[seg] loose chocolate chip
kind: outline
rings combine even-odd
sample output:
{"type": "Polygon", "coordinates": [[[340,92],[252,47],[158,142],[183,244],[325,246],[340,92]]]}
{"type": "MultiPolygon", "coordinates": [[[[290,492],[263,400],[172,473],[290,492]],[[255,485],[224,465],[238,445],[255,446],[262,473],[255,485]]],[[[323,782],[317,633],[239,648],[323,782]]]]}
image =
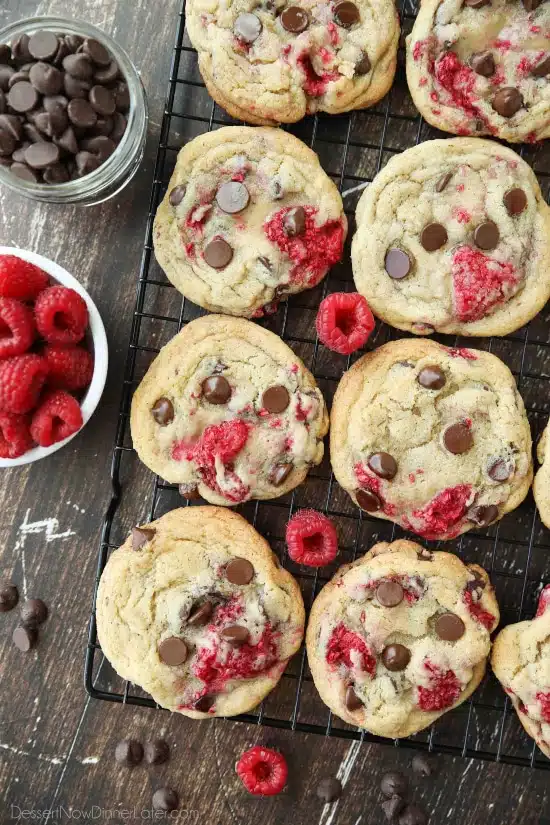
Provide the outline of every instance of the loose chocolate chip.
{"type": "Polygon", "coordinates": [[[28,142],[36,143],[43,141],[43,137],[41,134],[32,123],[24,123],[22,127],[25,136],[28,142]]]}
{"type": "Polygon", "coordinates": [[[416,805],[412,804],[406,807],[404,811],[400,815],[398,821],[399,825],[427,825],[428,819],[424,811],[416,805]]]}
{"type": "Polygon", "coordinates": [[[382,660],[386,668],[392,672],[398,672],[404,670],[407,666],[410,660],[411,656],[410,650],[405,646],[397,643],[386,646],[382,653],[382,660]]]}
{"type": "Polygon", "coordinates": [[[214,405],[223,405],[230,399],[232,392],[229,382],[223,376],[213,375],[204,380],[202,384],[202,393],[205,399],[210,403],[214,405]]]}
{"type": "Polygon", "coordinates": [[[110,134],[111,139],[117,143],[121,140],[124,135],[126,130],[127,124],[126,118],[119,112],[115,112],[112,119],[113,121],[113,125],[112,130],[110,134]]]}
{"type": "Polygon", "coordinates": [[[43,179],[45,183],[52,184],[61,184],[69,181],[70,177],[67,167],[60,163],[59,163],[45,169],[43,173],[43,179]]]}
{"type": "Polygon", "coordinates": [[[97,120],[97,113],[87,100],[77,98],[70,101],[67,109],[68,117],[74,126],[81,129],[87,129],[93,127],[97,120]]]}
{"type": "Polygon", "coordinates": [[[58,48],[53,60],[54,66],[61,67],[64,59],[70,52],[70,51],[65,41],[65,39],[60,37],[58,41],[58,48]]]}
{"type": "Polygon", "coordinates": [[[22,128],[20,119],[17,116],[9,114],[2,114],[0,117],[0,131],[6,131],[17,141],[21,140],[22,132],[22,128]]]}
{"type": "Polygon", "coordinates": [[[9,89],[9,82],[11,77],[15,75],[15,69],[10,66],[0,65],[0,88],[3,92],[7,92],[9,89]]]}
{"type": "Polygon", "coordinates": [[[101,163],[105,162],[113,153],[116,149],[116,145],[109,137],[103,136],[95,136],[81,141],[81,148],[95,155],[101,163]]]}
{"type": "Polygon", "coordinates": [[[499,231],[497,225],[492,221],[488,221],[477,226],[474,232],[474,241],[477,247],[484,250],[492,250],[498,245],[500,237],[499,231]]]}
{"type": "Polygon", "coordinates": [[[531,74],[536,77],[544,77],[550,73],[550,54],[546,54],[534,67],[531,71],[531,74]]]}
{"type": "Polygon", "coordinates": [[[322,800],[326,804],[331,803],[339,798],[342,793],[342,785],[339,779],[335,777],[326,777],[319,782],[316,791],[317,797],[322,800]]]}
{"type": "Polygon", "coordinates": [[[283,11],[280,18],[283,28],[290,33],[300,33],[306,30],[309,24],[309,17],[308,12],[298,6],[290,6],[283,11]]]}
{"type": "Polygon", "coordinates": [[[7,612],[13,609],[17,605],[19,597],[16,585],[10,582],[5,581],[0,584],[0,612],[7,612]]]}
{"type": "Polygon", "coordinates": [[[262,30],[262,24],[259,18],[254,13],[240,13],[236,19],[234,24],[233,31],[236,37],[243,41],[244,43],[251,44],[258,38],[262,30]]]}
{"type": "Polygon", "coordinates": [[[340,26],[346,28],[350,28],[355,24],[359,22],[360,18],[359,10],[355,4],[349,0],[340,0],[333,6],[333,16],[336,23],[340,26]]]}
{"type": "Polygon", "coordinates": [[[380,499],[376,494],[369,490],[361,489],[356,491],[355,496],[358,504],[361,509],[367,512],[374,512],[380,510],[382,506],[382,503],[380,499]]]}
{"type": "Polygon", "coordinates": [[[124,82],[120,81],[114,88],[116,104],[116,108],[121,111],[124,112],[128,111],[130,104],[130,97],[128,85],[124,82]]]}
{"type": "Polygon", "coordinates": [[[447,242],[448,236],[447,232],[444,226],[438,223],[430,223],[422,229],[421,238],[421,244],[426,251],[431,252],[441,248],[447,242]]]}
{"type": "Polygon", "coordinates": [[[197,627],[205,625],[209,620],[213,613],[214,605],[212,601],[206,599],[202,604],[193,606],[189,615],[186,621],[188,625],[197,627]]]}
{"type": "Polygon", "coordinates": [[[0,115],[4,114],[6,112],[7,108],[7,101],[5,93],[0,89],[0,115]]]}
{"type": "Polygon", "coordinates": [[[92,85],[90,81],[73,77],[67,73],[64,77],[63,83],[65,92],[68,97],[72,99],[85,99],[87,98],[92,85]]]}
{"type": "Polygon", "coordinates": [[[179,806],[179,797],[176,791],[168,787],[162,787],[164,788],[157,789],[153,795],[152,800],[152,806],[155,811],[160,811],[169,812],[177,810],[179,806]]]}
{"type": "Polygon", "coordinates": [[[432,366],[424,367],[417,376],[418,383],[423,387],[427,389],[438,390],[445,386],[446,380],[445,374],[441,368],[435,365],[432,366]]]}
{"type": "Polygon", "coordinates": [[[388,275],[393,279],[400,280],[408,276],[411,270],[411,260],[408,254],[401,249],[396,247],[388,248],[385,258],[385,269],[388,275]]]}
{"type": "Polygon", "coordinates": [[[394,823],[397,816],[403,809],[405,806],[405,801],[398,795],[393,795],[391,798],[384,801],[381,806],[387,819],[390,823],[394,823]]]}
{"type": "Polygon", "coordinates": [[[34,169],[43,169],[59,162],[59,147],[53,143],[41,141],[31,144],[25,151],[25,160],[28,165],[34,169]]]}
{"type": "Polygon", "coordinates": [[[10,172],[21,180],[33,183],[39,182],[39,176],[31,169],[26,164],[18,162],[14,162],[10,168],[10,172]]]}
{"type": "Polygon", "coordinates": [[[512,466],[503,458],[499,458],[490,463],[487,471],[490,478],[497,482],[504,482],[509,478],[513,470],[512,466]]]}
{"type": "Polygon", "coordinates": [[[270,474],[269,479],[272,485],[276,487],[281,485],[288,477],[292,471],[294,465],[290,463],[285,464],[279,464],[274,466],[270,474]]]}
{"type": "Polygon", "coordinates": [[[97,83],[104,84],[110,84],[117,80],[119,76],[119,67],[116,61],[111,61],[107,67],[96,70],[94,75],[94,79],[97,83]]]}
{"type": "Polygon", "coordinates": [[[372,67],[371,61],[368,56],[364,51],[356,64],[354,72],[356,76],[363,76],[369,73],[372,67]]]}
{"type": "Polygon", "coordinates": [[[145,744],[144,752],[146,764],[155,765],[164,764],[170,758],[170,749],[168,743],[162,739],[156,739],[145,744]]]}
{"type": "MultiPolygon", "coordinates": [[[[51,116],[47,112],[43,112],[36,115],[34,119],[34,123],[38,130],[50,138],[54,136],[54,133],[52,125],[51,116]]],[[[60,131],[64,131],[64,127],[60,131]]],[[[60,134],[59,130],[56,134],[60,134]]]]}
{"type": "Polygon", "coordinates": [[[154,420],[161,426],[165,426],[171,423],[174,418],[174,410],[172,402],[167,397],[160,397],[155,403],[151,410],[154,420]]]}
{"type": "Polygon", "coordinates": [[[197,486],[192,484],[183,484],[183,483],[179,485],[178,490],[180,495],[187,500],[196,500],[200,498],[197,486]]]}
{"type": "Polygon", "coordinates": [[[398,466],[393,456],[385,452],[379,452],[371,455],[368,461],[369,468],[378,476],[384,479],[393,479],[397,472],[398,466]]]}
{"type": "Polygon", "coordinates": [[[131,532],[132,538],[132,548],[135,552],[152,540],[155,534],[155,529],[151,528],[133,527],[131,532]]]}
{"type": "Polygon", "coordinates": [[[453,176],[453,172],[450,171],[443,174],[436,182],[435,186],[435,190],[438,194],[444,191],[453,176]]]}
{"type": "Polygon", "coordinates": [[[236,214],[244,210],[248,205],[250,197],[247,187],[243,183],[236,181],[229,181],[222,184],[218,189],[216,195],[216,201],[220,209],[227,214],[236,214]]]}
{"type": "Polygon", "coordinates": [[[65,42],[70,52],[77,52],[84,42],[84,38],[77,34],[65,34],[65,42]]]}
{"type": "Polygon", "coordinates": [[[185,195],[186,191],[186,186],[182,185],[178,185],[171,190],[169,196],[169,201],[171,206],[175,207],[179,205],[182,201],[185,195]]]}
{"type": "Polygon", "coordinates": [[[63,67],[69,75],[80,80],[90,80],[94,74],[94,70],[91,62],[88,56],[81,53],[79,54],[69,54],[63,61],[63,67]]]}
{"type": "Polygon", "coordinates": [[[384,607],[392,608],[398,606],[403,601],[404,593],[402,586],[398,582],[390,581],[384,581],[378,585],[376,592],[376,597],[379,603],[384,607]]]}
{"type": "Polygon", "coordinates": [[[226,565],[225,573],[227,580],[233,584],[240,585],[246,585],[250,583],[254,577],[255,573],[253,565],[246,559],[238,557],[229,562],[227,566],[226,565]]]}
{"type": "Polygon", "coordinates": [[[492,100],[492,105],[494,110],[503,117],[510,118],[524,106],[523,96],[516,87],[502,87],[494,96],[492,100]]]}
{"type": "Polygon", "coordinates": [[[412,762],[412,767],[414,772],[424,777],[428,777],[432,775],[432,763],[424,753],[418,753],[413,756],[412,762]]]}
{"type": "Polygon", "coordinates": [[[527,197],[524,190],[520,188],[513,188],[505,193],[503,200],[505,206],[510,216],[514,216],[523,212],[527,205],[527,197]]]}
{"type": "Polygon", "coordinates": [[[79,177],[83,177],[99,168],[100,164],[100,159],[90,152],[84,151],[80,151],[76,154],[75,159],[76,167],[79,177]]]}
{"type": "Polygon", "coordinates": [[[246,627],[238,625],[232,625],[223,629],[220,634],[223,639],[231,645],[238,647],[248,642],[250,634],[246,627]]]}
{"type": "Polygon", "coordinates": [[[0,64],[9,64],[11,61],[11,51],[10,47],[6,44],[0,44],[0,64]]]}
{"type": "Polygon", "coordinates": [[[55,144],[65,151],[73,155],[78,154],[78,146],[75,134],[73,129],[70,125],[58,138],[54,138],[55,144]]]}
{"type": "Polygon", "coordinates": [[[406,778],[402,773],[395,771],[390,771],[383,775],[380,786],[382,792],[385,797],[390,798],[395,795],[404,796],[407,794],[408,788],[408,782],[406,778]]]}
{"type": "Polygon", "coordinates": [[[11,47],[13,59],[17,64],[25,64],[32,60],[32,56],[28,50],[28,46],[30,38],[28,34],[22,34],[16,41],[12,43],[11,47]]]}
{"type": "Polygon", "coordinates": [[[18,82],[29,82],[29,71],[20,70],[11,76],[8,82],[8,89],[10,89],[18,82]]]}
{"type": "Polygon", "coordinates": [[[233,257],[233,249],[223,238],[216,238],[208,243],[203,253],[204,259],[209,266],[216,269],[224,269],[231,261],[233,257]]]}
{"type": "Polygon", "coordinates": [[[38,636],[36,628],[21,626],[17,626],[13,632],[12,637],[13,642],[18,649],[23,652],[27,652],[31,650],[36,643],[38,636]]]}
{"type": "Polygon", "coordinates": [[[269,413],[276,414],[281,413],[286,410],[290,402],[290,396],[288,391],[283,385],[275,385],[265,390],[262,396],[262,407],[266,409],[269,413]]]}
{"type": "Polygon", "coordinates": [[[20,81],[13,86],[10,90],[7,97],[10,107],[15,111],[19,113],[24,113],[32,110],[36,105],[38,101],[38,95],[36,89],[27,81],[20,81]]]}
{"type": "Polygon", "coordinates": [[[464,0],[464,5],[468,6],[475,9],[478,9],[490,4],[491,0],[464,0]]]}
{"type": "Polygon", "coordinates": [[[449,641],[456,641],[464,635],[465,631],[465,625],[461,618],[454,613],[448,612],[443,614],[442,614],[436,619],[435,626],[435,632],[442,640],[449,641]]]}
{"type": "Polygon", "coordinates": [[[172,636],[161,641],[158,646],[158,654],[161,660],[168,666],[178,666],[182,664],[186,661],[188,654],[187,646],[184,640],[178,637],[172,636]]]}
{"type": "Polygon", "coordinates": [[[40,599],[29,599],[22,605],[20,614],[21,622],[25,627],[37,627],[46,621],[48,614],[48,610],[46,604],[40,599]]]}
{"type": "Polygon", "coordinates": [[[484,51],[482,52],[474,53],[470,59],[470,64],[473,70],[478,74],[485,77],[489,77],[493,75],[495,71],[495,63],[493,55],[490,51],[484,51]]]}
{"type": "Polygon", "coordinates": [[[471,429],[465,423],[459,422],[450,426],[444,431],[443,438],[444,445],[449,452],[455,455],[460,455],[469,451],[473,445],[474,441],[471,429]]]}
{"type": "Polygon", "coordinates": [[[143,758],[143,748],[140,742],[134,739],[126,739],[118,742],[115,748],[115,758],[116,762],[127,767],[134,767],[139,764],[140,764],[143,758]]]}
{"type": "Polygon", "coordinates": [[[45,31],[39,31],[30,36],[28,45],[28,49],[32,57],[38,60],[49,60],[55,57],[57,53],[59,45],[58,39],[53,32],[45,31]]]}
{"type": "Polygon", "coordinates": [[[345,699],[345,704],[348,711],[353,712],[358,710],[364,706],[362,701],[357,695],[352,685],[349,685],[346,690],[345,699]]]}
{"type": "Polygon", "coordinates": [[[484,527],[488,526],[496,520],[499,514],[498,507],[495,505],[479,505],[471,508],[468,512],[468,519],[472,522],[480,527],[484,527]]]}
{"type": "Polygon", "coordinates": [[[299,207],[291,208],[285,215],[283,219],[283,230],[288,237],[295,237],[303,234],[306,227],[306,217],[304,208],[300,206],[299,207]]]}
{"type": "Polygon", "coordinates": [[[16,145],[15,139],[8,133],[0,129],[0,156],[10,156],[14,152],[16,145]]]}
{"type": "Polygon", "coordinates": [[[100,85],[94,85],[90,91],[89,96],[89,100],[92,106],[97,113],[104,116],[111,116],[116,110],[115,98],[110,90],[100,85]]]}
{"type": "Polygon", "coordinates": [[[87,37],[82,45],[82,52],[88,56],[96,65],[103,67],[108,66],[111,60],[111,56],[107,49],[97,40],[87,37]]]}
{"type": "Polygon", "coordinates": [[[63,74],[55,67],[43,62],[38,62],[31,67],[29,74],[29,79],[34,89],[44,95],[56,95],[63,89],[63,74]]]}

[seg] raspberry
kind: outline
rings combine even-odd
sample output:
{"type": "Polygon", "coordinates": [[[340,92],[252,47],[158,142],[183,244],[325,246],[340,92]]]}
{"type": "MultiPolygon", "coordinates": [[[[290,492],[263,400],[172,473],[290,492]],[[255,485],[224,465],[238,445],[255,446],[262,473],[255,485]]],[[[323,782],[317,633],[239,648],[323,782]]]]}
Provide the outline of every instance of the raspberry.
{"type": "Polygon", "coordinates": [[[517,272],[510,263],[503,263],[469,247],[460,247],[453,253],[452,268],[453,286],[455,307],[458,319],[463,322],[474,321],[484,318],[499,304],[506,302],[517,292],[521,284],[521,280],[517,272]]]}
{"type": "Polygon", "coordinates": [[[547,724],[550,723],[550,693],[538,692],[537,691],[536,698],[540,703],[541,709],[541,714],[543,719],[547,724]]]}
{"type": "Polygon", "coordinates": [[[84,336],[88,322],[88,312],[85,302],[78,293],[71,289],[61,286],[52,286],[41,292],[36,301],[34,310],[37,325],[39,332],[48,343],[57,344],[77,344],[84,336]]]}
{"type": "Polygon", "coordinates": [[[314,567],[320,567],[333,561],[338,551],[337,534],[333,523],[324,515],[313,510],[302,510],[291,518],[286,529],[286,539],[289,555],[296,563],[314,567]]]}
{"type": "Polygon", "coordinates": [[[365,298],[357,293],[334,293],[327,296],[320,304],[316,322],[317,333],[322,343],[331,350],[344,355],[348,355],[365,345],[375,326],[374,318],[365,298]]]}
{"type": "Polygon", "coordinates": [[[29,428],[29,418],[25,415],[19,415],[11,413],[0,413],[0,457],[5,458],[15,458],[23,454],[33,447],[33,442],[29,428]]]}
{"type": "Polygon", "coordinates": [[[288,769],[286,761],[283,755],[277,751],[259,746],[255,746],[244,753],[236,764],[236,771],[248,792],[254,795],[269,796],[279,794],[283,789],[287,781],[288,769]]]}
{"type": "Polygon", "coordinates": [[[52,390],[44,398],[32,418],[30,432],[35,441],[41,446],[46,447],[63,440],[78,431],[83,423],[81,408],[77,400],[66,392],[62,390],[52,390]]]}
{"type": "Polygon", "coordinates": [[[350,669],[356,669],[367,673],[373,677],[376,670],[376,660],[362,637],[347,628],[344,624],[340,623],[333,629],[327,648],[326,659],[327,663],[335,667],[344,664],[350,669]]]}
{"type": "Polygon", "coordinates": [[[447,488],[436,495],[424,508],[412,511],[412,516],[421,523],[414,524],[412,528],[417,534],[427,539],[441,539],[453,537],[458,534],[461,520],[472,498],[472,485],[462,484],[451,488],[447,488]]]}
{"type": "Polygon", "coordinates": [[[550,604],[550,585],[546,585],[541,592],[538,604],[536,614],[536,618],[544,614],[550,604]]]}
{"type": "Polygon", "coordinates": [[[48,286],[49,278],[45,272],[33,264],[13,255],[0,256],[0,297],[19,299],[23,301],[34,300],[40,292],[48,286]]]}
{"type": "Polygon", "coordinates": [[[466,590],[463,595],[463,599],[466,604],[471,615],[488,630],[491,631],[495,622],[495,616],[483,608],[479,602],[474,601],[471,591],[466,590]]]}
{"type": "Polygon", "coordinates": [[[48,364],[44,358],[35,354],[24,354],[8,359],[0,364],[0,411],[20,414],[28,412],[36,406],[38,398],[48,374],[48,364]]]}
{"type": "Polygon", "coordinates": [[[0,297],[0,358],[4,358],[24,354],[31,346],[35,336],[35,326],[32,311],[23,303],[13,298],[0,297]]]}
{"type": "Polygon", "coordinates": [[[92,355],[85,349],[79,346],[69,347],[54,345],[46,345],[43,354],[49,365],[48,385],[54,387],[73,391],[83,389],[89,385],[93,375],[94,363],[92,355]]]}
{"type": "Polygon", "coordinates": [[[426,660],[425,667],[432,675],[429,688],[418,686],[418,706],[424,711],[440,711],[454,704],[460,696],[461,688],[455,673],[451,670],[443,671],[426,660]]]}

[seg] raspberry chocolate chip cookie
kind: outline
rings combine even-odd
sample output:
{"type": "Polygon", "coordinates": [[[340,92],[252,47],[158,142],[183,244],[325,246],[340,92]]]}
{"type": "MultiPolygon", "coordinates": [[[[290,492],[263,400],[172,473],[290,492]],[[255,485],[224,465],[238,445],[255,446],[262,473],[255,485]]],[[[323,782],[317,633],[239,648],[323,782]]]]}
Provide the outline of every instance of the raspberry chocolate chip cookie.
{"type": "Polygon", "coordinates": [[[275,334],[243,319],[211,315],[192,321],[162,350],[149,369],[135,393],[131,410],[131,429],[134,446],[143,463],[167,481],[179,484],[181,493],[188,498],[201,496],[211,503],[231,506],[250,499],[270,499],[290,491],[304,480],[310,466],[320,463],[324,451],[323,438],[328,429],[328,416],[322,395],[310,373],[287,345],[275,334]]]}
{"type": "Polygon", "coordinates": [[[216,102],[234,117],[258,125],[274,125],[299,121],[307,114],[319,111],[338,113],[373,105],[389,90],[395,74],[399,24],[393,0],[354,0],[303,0],[295,5],[293,0],[262,0],[258,3],[247,0],[231,0],[227,4],[216,0],[190,0],[187,7],[187,25],[190,38],[198,53],[199,68],[209,92],[216,102]]]}
{"type": "Polygon", "coordinates": [[[540,517],[545,526],[550,529],[550,427],[550,423],[546,428],[538,444],[537,451],[538,462],[542,465],[536,474],[533,485],[533,491],[540,517]]]}
{"type": "Polygon", "coordinates": [[[539,0],[425,0],[421,5],[412,33],[407,39],[407,80],[414,102],[426,120],[437,128],[460,135],[492,135],[511,142],[536,141],[550,136],[550,7],[539,0]]]}
{"type": "Polygon", "coordinates": [[[309,665],[317,688],[324,702],[343,720],[378,735],[392,738],[408,736],[428,726],[445,712],[463,702],[478,686],[484,674],[490,647],[490,634],[498,624],[499,609],[486,572],[476,565],[466,565],[454,555],[442,552],[431,552],[410,541],[377,544],[362,558],[352,564],[343,566],[315,600],[311,612],[306,636],[309,665]]]}
{"type": "Polygon", "coordinates": [[[96,616],[99,640],[104,654],[120,676],[144,688],[161,706],[194,718],[234,715],[254,708],[278,682],[290,657],[299,649],[304,629],[304,607],[299,587],[289,572],[279,567],[267,542],[239,515],[219,507],[190,507],[174,510],[151,524],[133,529],[130,538],[109,558],[99,585],[96,616]]]}
{"type": "Polygon", "coordinates": [[[274,310],[280,299],[317,285],[333,264],[340,260],[347,231],[347,223],[340,195],[335,185],[322,169],[316,154],[295,137],[280,130],[266,128],[226,127],[197,138],[181,149],[167,193],[157,213],[154,230],[155,255],[171,282],[191,301],[211,311],[247,317],[257,317],[274,310]]]}
{"type": "Polygon", "coordinates": [[[506,626],[495,639],[491,662],[493,670],[509,697],[525,730],[534,739],[541,750],[550,758],[550,585],[547,585],[541,593],[535,618],[506,626]]]}
{"type": "Polygon", "coordinates": [[[532,480],[531,435],[524,405],[510,370],[492,353],[467,349],[450,349],[427,339],[409,339],[389,343],[359,359],[342,379],[336,391],[331,416],[331,462],[336,479],[364,512],[395,522],[428,540],[449,540],[470,529],[490,525],[523,502],[532,480]]]}
{"type": "Polygon", "coordinates": [[[545,202],[533,171],[514,151],[492,142],[467,138],[428,141],[395,156],[362,195],[357,211],[357,229],[352,246],[353,271],[358,291],[365,296],[375,314],[395,327],[422,335],[436,332],[476,336],[505,335],[521,327],[540,311],[550,296],[550,210],[545,202]]]}

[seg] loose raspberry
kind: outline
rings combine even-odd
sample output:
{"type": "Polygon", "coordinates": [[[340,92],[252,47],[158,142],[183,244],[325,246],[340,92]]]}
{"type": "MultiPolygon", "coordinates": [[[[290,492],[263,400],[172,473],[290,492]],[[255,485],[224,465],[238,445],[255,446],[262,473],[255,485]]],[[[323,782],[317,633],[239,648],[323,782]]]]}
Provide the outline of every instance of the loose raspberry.
{"type": "Polygon", "coordinates": [[[47,273],[33,264],[13,255],[2,255],[0,259],[0,297],[12,298],[24,301],[34,300],[40,292],[48,286],[49,280],[47,273]]]}
{"type": "Polygon", "coordinates": [[[35,336],[35,325],[32,310],[20,301],[13,298],[0,297],[0,358],[4,358],[23,354],[31,347],[35,336]]]}
{"type": "Polygon", "coordinates": [[[66,347],[55,345],[46,345],[43,354],[49,364],[49,371],[48,384],[53,387],[74,391],[83,389],[89,385],[92,379],[94,366],[93,356],[87,350],[80,346],[66,347]]]}
{"type": "Polygon", "coordinates": [[[376,670],[376,660],[363,638],[347,628],[344,624],[340,623],[333,630],[327,647],[326,662],[336,668],[343,663],[347,668],[366,672],[372,677],[376,670]]]}
{"type": "Polygon", "coordinates": [[[29,418],[25,415],[18,415],[11,413],[0,413],[0,457],[5,458],[15,458],[22,455],[33,447],[33,442],[29,428],[29,418]]]}
{"type": "Polygon", "coordinates": [[[289,555],[294,562],[313,567],[320,567],[333,561],[338,551],[338,546],[336,529],[330,519],[318,512],[306,509],[299,512],[291,518],[286,529],[286,539],[289,555]]]}
{"type": "Polygon", "coordinates": [[[244,753],[236,764],[236,771],[248,792],[254,795],[269,796],[279,794],[283,789],[287,781],[288,769],[286,761],[283,755],[277,751],[259,746],[255,746],[244,753]]]}
{"type": "Polygon", "coordinates": [[[62,390],[54,390],[49,392],[33,415],[30,431],[33,438],[41,446],[46,447],[63,440],[78,431],[82,425],[83,421],[80,405],[74,397],[62,390]]]}
{"type": "Polygon", "coordinates": [[[0,411],[21,414],[28,412],[36,406],[38,398],[48,374],[48,364],[44,358],[35,354],[24,354],[8,359],[0,364],[0,411]]]}
{"type": "Polygon", "coordinates": [[[48,343],[57,344],[77,344],[84,336],[88,323],[88,312],[85,302],[78,293],[71,289],[61,286],[53,286],[44,290],[38,297],[35,304],[35,314],[36,322],[39,332],[48,343]]]}
{"type": "Polygon", "coordinates": [[[375,326],[374,318],[365,298],[357,293],[334,293],[329,295],[321,302],[316,321],[317,334],[322,343],[331,350],[341,354],[348,355],[365,345],[375,326]]]}
{"type": "Polygon", "coordinates": [[[455,673],[451,670],[443,671],[428,661],[425,662],[426,669],[432,674],[429,687],[418,686],[418,706],[424,711],[439,711],[451,706],[457,701],[461,693],[461,688],[455,673]]]}

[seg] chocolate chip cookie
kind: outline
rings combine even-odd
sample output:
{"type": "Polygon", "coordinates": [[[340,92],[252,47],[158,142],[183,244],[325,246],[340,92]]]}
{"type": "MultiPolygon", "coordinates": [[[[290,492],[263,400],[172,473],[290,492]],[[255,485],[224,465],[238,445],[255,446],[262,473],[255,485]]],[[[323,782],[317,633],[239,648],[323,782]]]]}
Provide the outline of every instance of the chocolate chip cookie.
{"type": "Polygon", "coordinates": [[[292,576],[277,563],[267,542],[239,515],[219,507],[190,507],[174,510],[148,525],[135,528],[125,543],[112,554],[102,574],[98,592],[96,613],[98,636],[103,652],[120,676],[144,688],[161,706],[194,718],[235,715],[253,709],[278,682],[289,659],[300,646],[304,629],[304,610],[300,589],[292,576]]]}
{"type": "Polygon", "coordinates": [[[545,526],[550,529],[550,436],[549,438],[550,427],[548,424],[538,444],[537,451],[538,460],[541,466],[536,475],[533,484],[533,491],[540,517],[545,526]]]}
{"type": "Polygon", "coordinates": [[[533,142],[550,136],[550,96],[549,85],[550,63],[550,7],[539,0],[494,0],[425,0],[421,5],[411,34],[407,39],[407,80],[414,102],[425,119],[437,128],[460,135],[490,135],[512,142],[533,142]]]}
{"type": "Polygon", "coordinates": [[[550,758],[550,587],[548,584],[541,593],[535,618],[506,626],[495,639],[491,662],[493,670],[511,701],[525,730],[534,739],[541,750],[550,758]]]}
{"type": "Polygon", "coordinates": [[[162,349],[135,392],[131,410],[131,430],[134,446],[143,462],[167,481],[179,484],[181,493],[188,498],[201,496],[211,503],[231,506],[252,498],[267,499],[283,495],[305,480],[309,467],[320,462],[324,453],[323,438],[328,428],[328,416],[323,398],[312,376],[301,361],[278,336],[249,321],[223,316],[210,315],[191,322],[162,349]]]}
{"type": "Polygon", "coordinates": [[[476,336],[505,335],[524,325],[540,311],[550,297],[550,210],[545,202],[533,171],[514,151],[492,142],[478,139],[460,138],[428,141],[393,157],[362,195],[357,210],[357,229],[352,246],[353,271],[358,291],[365,296],[375,314],[393,326],[422,335],[436,332],[476,336]]]}
{"type": "Polygon", "coordinates": [[[274,125],[301,120],[306,114],[321,111],[339,113],[372,105],[385,95],[392,83],[395,72],[399,24],[393,0],[354,0],[338,0],[294,3],[281,0],[263,0],[259,4],[244,0],[227,3],[189,0],[186,18],[189,36],[198,53],[199,67],[208,90],[214,100],[235,118],[257,125],[274,125]]]}
{"type": "Polygon", "coordinates": [[[469,697],[483,677],[490,648],[490,634],[499,622],[498,606],[486,572],[476,565],[466,565],[454,555],[442,552],[431,552],[411,541],[376,544],[364,557],[352,564],[343,566],[315,600],[311,612],[306,635],[308,659],[314,682],[323,700],[338,717],[377,735],[394,738],[408,736],[428,726],[440,716],[469,697]]]}
{"type": "Polygon", "coordinates": [[[523,502],[532,481],[531,436],[524,405],[510,370],[492,353],[467,349],[450,349],[427,339],[409,339],[389,343],[359,359],[342,379],[336,391],[331,416],[331,462],[336,479],[362,509],[371,515],[393,521],[428,540],[449,540],[473,528],[486,527],[523,502]]]}
{"type": "Polygon", "coordinates": [[[347,230],[347,221],[338,189],[321,167],[316,154],[295,137],[280,130],[266,128],[226,127],[194,139],[181,150],[165,197],[157,213],[154,230],[154,240],[157,259],[174,285],[191,301],[211,311],[247,317],[257,317],[273,311],[281,299],[316,285],[341,257],[347,230]]]}

